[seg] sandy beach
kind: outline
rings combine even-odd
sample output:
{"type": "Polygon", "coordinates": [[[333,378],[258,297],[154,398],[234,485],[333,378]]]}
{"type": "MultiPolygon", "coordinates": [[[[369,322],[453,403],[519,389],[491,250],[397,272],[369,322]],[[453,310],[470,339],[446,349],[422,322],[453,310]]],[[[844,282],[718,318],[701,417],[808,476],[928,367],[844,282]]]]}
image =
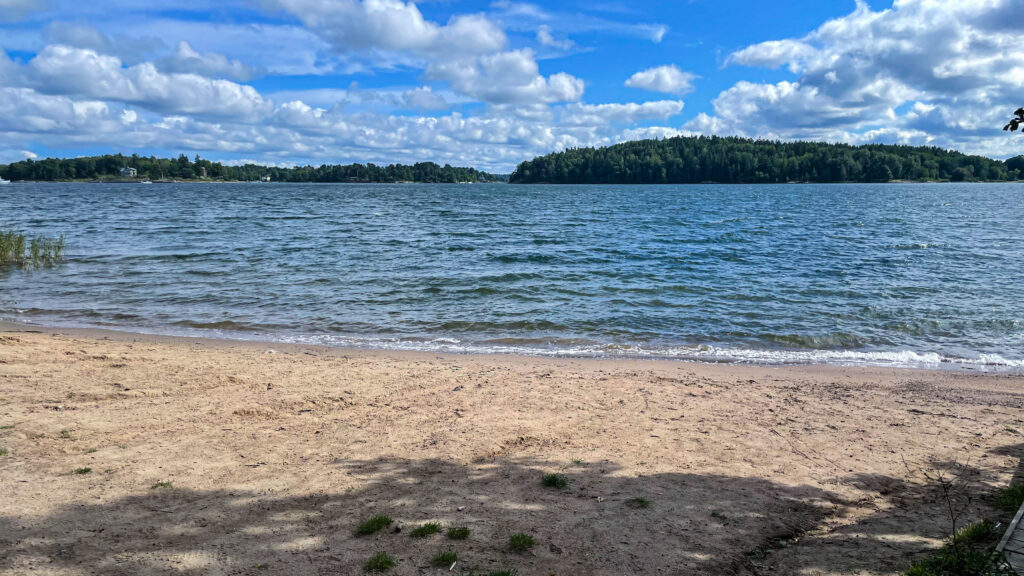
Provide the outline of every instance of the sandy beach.
{"type": "MultiPolygon", "coordinates": [[[[359,574],[371,555],[385,550],[399,561],[392,574],[484,573],[514,567],[521,575],[732,574],[892,574],[904,569],[945,535],[949,523],[925,474],[958,474],[981,494],[1006,485],[1021,472],[1024,448],[1024,376],[823,366],[766,367],[635,360],[564,359],[384,352],[148,336],[113,332],[35,328],[0,324],[0,469],[0,572],[7,574],[359,574]],[[428,521],[471,528],[468,540],[410,537],[409,529],[428,521]],[[356,525],[375,514],[389,514],[393,526],[373,536],[355,536],[356,525]],[[536,545],[526,554],[507,550],[509,534],[533,535],[536,545]],[[459,554],[454,570],[430,567],[431,556],[450,548],[459,554]],[[565,490],[543,488],[541,476],[559,472],[570,482],[565,490]]],[[[981,497],[966,514],[974,519],[992,515],[981,497]]]]}

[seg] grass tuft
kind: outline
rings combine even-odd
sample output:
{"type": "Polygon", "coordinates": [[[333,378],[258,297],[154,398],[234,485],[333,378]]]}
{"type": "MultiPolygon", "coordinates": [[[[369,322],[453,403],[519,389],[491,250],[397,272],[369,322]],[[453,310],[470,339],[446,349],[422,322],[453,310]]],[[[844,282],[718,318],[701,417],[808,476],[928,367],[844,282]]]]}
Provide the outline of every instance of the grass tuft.
{"type": "Polygon", "coordinates": [[[452,527],[448,529],[447,534],[447,538],[455,540],[463,540],[468,538],[470,534],[470,528],[462,526],[464,527],[452,527]]]}
{"type": "Polygon", "coordinates": [[[431,522],[419,526],[409,532],[412,537],[421,538],[426,537],[441,532],[441,527],[439,523],[431,522]]]}
{"type": "Polygon", "coordinates": [[[542,485],[545,487],[559,489],[564,489],[568,487],[568,480],[564,475],[552,473],[554,474],[547,474],[542,477],[542,485]]]}
{"type": "Polygon", "coordinates": [[[981,543],[985,541],[991,537],[993,532],[993,524],[987,520],[970,524],[959,529],[951,538],[951,543],[955,545],[969,546],[981,543]]]}
{"type": "Polygon", "coordinates": [[[533,537],[524,533],[518,533],[510,536],[509,541],[509,549],[516,552],[525,552],[535,545],[533,537]]]}
{"type": "Polygon", "coordinates": [[[625,501],[626,506],[636,509],[644,509],[649,508],[650,502],[646,498],[640,497],[636,497],[625,501]]]}
{"type": "Polygon", "coordinates": [[[457,553],[449,549],[448,551],[440,552],[432,558],[430,562],[433,567],[449,567],[456,562],[458,559],[457,553]]]}
{"type": "Polygon", "coordinates": [[[1024,501],[1024,481],[1004,488],[996,492],[994,499],[996,506],[1006,513],[1011,515],[1016,513],[1024,501]]]}
{"type": "Polygon", "coordinates": [[[39,236],[27,240],[25,235],[11,230],[6,231],[0,231],[0,265],[16,265],[26,269],[52,266],[62,261],[65,247],[65,239],[63,235],[58,238],[50,238],[39,236]]]}
{"type": "Polygon", "coordinates": [[[394,558],[385,552],[377,552],[364,566],[364,570],[367,572],[384,572],[396,566],[396,562],[394,558]]]}
{"type": "Polygon", "coordinates": [[[70,439],[72,438],[72,434],[70,430],[65,429],[60,431],[60,437],[64,439],[70,439]]]}
{"type": "Polygon", "coordinates": [[[4,457],[8,455],[9,453],[8,449],[4,448],[0,448],[0,457],[4,457]]]}
{"type": "Polygon", "coordinates": [[[158,489],[169,488],[173,487],[173,481],[160,481],[162,482],[157,482],[152,485],[150,489],[158,489]]]}
{"type": "Polygon", "coordinates": [[[73,470],[72,473],[76,475],[84,475],[92,473],[92,469],[88,467],[81,467],[83,468],[78,468],[73,470]]]}
{"type": "Polygon", "coordinates": [[[994,525],[987,520],[967,525],[958,530],[941,548],[933,552],[930,556],[915,563],[904,572],[905,576],[1014,576],[1014,574],[993,552],[998,534],[994,530],[994,525]]]}
{"type": "Polygon", "coordinates": [[[378,532],[392,523],[392,519],[388,516],[384,515],[377,515],[360,524],[357,529],[357,535],[369,535],[378,532]]]}

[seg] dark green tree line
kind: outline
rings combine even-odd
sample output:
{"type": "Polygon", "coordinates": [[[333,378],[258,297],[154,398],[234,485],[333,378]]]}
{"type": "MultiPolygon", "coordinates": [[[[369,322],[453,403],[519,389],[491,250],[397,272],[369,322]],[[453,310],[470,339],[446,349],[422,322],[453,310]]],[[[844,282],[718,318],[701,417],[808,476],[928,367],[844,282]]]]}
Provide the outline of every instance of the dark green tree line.
{"type": "Polygon", "coordinates": [[[510,178],[512,183],[579,183],[583,184],[682,183],[883,182],[897,180],[920,181],[1002,181],[1019,179],[1024,173],[1024,156],[1005,162],[937,148],[874,144],[858,146],[812,142],[787,142],[699,136],[628,142],[604,148],[579,148],[540,157],[520,164],[510,178]]]}
{"type": "Polygon", "coordinates": [[[428,162],[411,165],[392,164],[387,166],[368,164],[305,166],[290,168],[267,167],[253,164],[238,166],[228,166],[197,157],[193,160],[182,154],[176,159],[118,155],[62,159],[26,160],[0,166],[0,176],[10,180],[54,181],[83,179],[87,180],[119,178],[121,169],[127,167],[136,168],[138,178],[188,180],[201,178],[205,169],[206,178],[213,180],[253,181],[269,175],[274,182],[371,182],[388,183],[405,181],[446,183],[469,182],[491,182],[500,180],[497,176],[471,168],[455,167],[428,162]]]}

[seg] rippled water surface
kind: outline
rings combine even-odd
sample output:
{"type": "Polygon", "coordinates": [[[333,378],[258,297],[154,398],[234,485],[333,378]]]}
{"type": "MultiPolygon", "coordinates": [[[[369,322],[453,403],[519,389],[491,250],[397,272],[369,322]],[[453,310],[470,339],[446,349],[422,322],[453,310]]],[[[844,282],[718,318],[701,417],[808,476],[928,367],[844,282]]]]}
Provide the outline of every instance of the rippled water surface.
{"type": "Polygon", "coordinates": [[[739,186],[285,185],[271,184],[18,184],[0,188],[0,227],[68,237],[66,264],[32,273],[10,269],[0,270],[0,317],[22,321],[374,347],[596,355],[617,354],[764,362],[831,362],[961,366],[1024,371],[1024,186],[1015,184],[935,184],[739,186]]]}

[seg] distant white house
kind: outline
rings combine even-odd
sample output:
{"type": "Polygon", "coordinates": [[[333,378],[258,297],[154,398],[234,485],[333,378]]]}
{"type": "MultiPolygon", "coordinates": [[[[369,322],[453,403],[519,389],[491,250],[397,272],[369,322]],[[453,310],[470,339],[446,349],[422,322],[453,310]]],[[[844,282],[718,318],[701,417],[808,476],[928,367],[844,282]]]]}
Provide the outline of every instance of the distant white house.
{"type": "Polygon", "coordinates": [[[122,177],[133,178],[137,178],[137,169],[132,167],[125,167],[120,170],[120,174],[122,177]]]}
{"type": "Polygon", "coordinates": [[[271,181],[271,177],[270,175],[266,175],[261,177],[261,182],[269,182],[271,181]]]}

